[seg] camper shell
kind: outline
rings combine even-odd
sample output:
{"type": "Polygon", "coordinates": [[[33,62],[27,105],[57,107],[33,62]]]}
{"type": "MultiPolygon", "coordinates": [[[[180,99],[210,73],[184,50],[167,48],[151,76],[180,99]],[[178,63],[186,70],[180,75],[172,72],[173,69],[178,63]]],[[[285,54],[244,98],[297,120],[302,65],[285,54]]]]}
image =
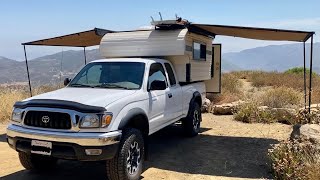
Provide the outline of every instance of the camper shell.
{"type": "Polygon", "coordinates": [[[181,84],[194,82],[205,81],[208,88],[206,90],[209,92],[220,92],[221,58],[221,46],[218,44],[212,46],[213,37],[190,31],[188,28],[182,28],[178,29],[169,29],[164,30],[160,29],[131,31],[125,32],[121,32],[109,33],[104,36],[103,37],[100,44],[100,52],[103,57],[107,58],[140,57],[159,57],[170,61],[173,65],[176,71],[178,80],[181,84]]]}

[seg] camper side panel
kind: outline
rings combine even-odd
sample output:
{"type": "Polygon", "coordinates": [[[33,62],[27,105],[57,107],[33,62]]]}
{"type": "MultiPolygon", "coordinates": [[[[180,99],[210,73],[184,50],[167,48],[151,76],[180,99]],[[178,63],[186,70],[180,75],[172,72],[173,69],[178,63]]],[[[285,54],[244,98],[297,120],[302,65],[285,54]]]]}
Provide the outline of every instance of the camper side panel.
{"type": "Polygon", "coordinates": [[[184,55],[185,51],[185,43],[184,39],[188,29],[178,29],[180,30],[164,31],[159,30],[147,31],[121,32],[117,33],[109,33],[104,36],[101,41],[100,46],[100,52],[103,57],[140,57],[161,56],[180,55],[184,55]]]}
{"type": "Polygon", "coordinates": [[[207,37],[200,35],[192,33],[188,33],[186,37],[186,46],[189,48],[186,48],[186,55],[188,55],[190,60],[191,68],[191,81],[201,81],[211,79],[211,73],[212,53],[212,38],[207,37]],[[200,43],[206,46],[206,58],[204,59],[194,59],[193,55],[194,47],[194,42],[199,43],[200,43]]]}
{"type": "Polygon", "coordinates": [[[187,82],[187,77],[186,73],[187,73],[186,69],[187,64],[191,63],[190,62],[189,57],[190,56],[184,55],[180,56],[166,56],[165,59],[170,61],[174,67],[175,71],[176,71],[176,75],[178,79],[179,82],[187,82]]]}

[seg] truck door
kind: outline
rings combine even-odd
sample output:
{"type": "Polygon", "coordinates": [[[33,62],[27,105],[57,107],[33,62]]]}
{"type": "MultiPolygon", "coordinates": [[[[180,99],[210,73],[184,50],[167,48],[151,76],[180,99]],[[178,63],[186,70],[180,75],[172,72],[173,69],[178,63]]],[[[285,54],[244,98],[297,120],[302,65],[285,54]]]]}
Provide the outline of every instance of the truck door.
{"type": "Polygon", "coordinates": [[[159,129],[161,129],[165,122],[166,116],[165,112],[166,102],[166,97],[168,93],[169,90],[167,84],[168,84],[163,66],[161,63],[152,63],[150,67],[148,81],[148,86],[149,106],[149,119],[150,133],[152,133],[158,130],[159,129]],[[157,81],[158,83],[159,81],[163,82],[163,80],[166,84],[166,88],[161,90],[152,90],[151,88],[151,84],[157,81]]]}
{"type": "Polygon", "coordinates": [[[212,53],[211,71],[211,79],[205,81],[206,88],[206,92],[209,93],[220,93],[221,91],[221,44],[214,44],[212,45],[212,49],[213,55],[212,53]]]}
{"type": "Polygon", "coordinates": [[[166,104],[165,113],[169,115],[168,117],[168,121],[170,121],[177,118],[182,115],[182,106],[183,108],[182,99],[182,90],[180,86],[178,84],[172,67],[173,66],[168,63],[164,63],[167,74],[169,85],[169,89],[168,93],[166,97],[167,99],[166,104]]]}

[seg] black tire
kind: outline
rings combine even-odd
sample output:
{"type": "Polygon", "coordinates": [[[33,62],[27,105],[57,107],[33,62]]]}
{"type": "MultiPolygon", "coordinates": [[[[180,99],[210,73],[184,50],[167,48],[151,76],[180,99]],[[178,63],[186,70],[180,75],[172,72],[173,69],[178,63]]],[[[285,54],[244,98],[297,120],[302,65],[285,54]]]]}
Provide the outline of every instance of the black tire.
{"type": "Polygon", "coordinates": [[[38,170],[47,171],[52,170],[55,166],[57,162],[57,160],[56,158],[48,157],[40,155],[32,154],[28,154],[24,152],[19,152],[19,159],[21,164],[25,169],[30,170],[38,170]]]}
{"type": "Polygon", "coordinates": [[[200,124],[202,120],[201,109],[199,104],[197,103],[193,103],[191,106],[189,111],[187,117],[182,120],[182,124],[184,129],[185,134],[190,137],[197,136],[200,131],[200,124]]]}
{"type": "Polygon", "coordinates": [[[145,150],[144,145],[144,140],[142,135],[140,131],[133,128],[123,130],[123,135],[120,144],[118,152],[114,158],[110,160],[107,160],[106,166],[107,174],[109,180],[135,180],[139,179],[143,169],[144,157],[145,150]],[[139,148],[139,153],[138,151],[139,148]]]}

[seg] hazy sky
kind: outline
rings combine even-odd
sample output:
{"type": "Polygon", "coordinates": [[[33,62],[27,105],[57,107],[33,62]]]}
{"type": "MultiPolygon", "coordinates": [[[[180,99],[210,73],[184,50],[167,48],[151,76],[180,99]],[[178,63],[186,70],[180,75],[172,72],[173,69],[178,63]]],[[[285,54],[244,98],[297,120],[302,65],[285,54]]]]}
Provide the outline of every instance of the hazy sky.
{"type": "MultiPolygon", "coordinates": [[[[122,0],[114,1],[105,1],[92,0],[88,1],[74,0],[58,0],[0,0],[0,56],[4,56],[10,58],[19,60],[23,59],[23,51],[21,43],[34,40],[67,34],[90,29],[97,27],[114,30],[125,30],[136,29],[150,24],[150,16],[159,19],[158,13],[160,10],[164,19],[172,19],[177,14],[190,21],[199,23],[266,27],[275,28],[284,28],[300,30],[309,30],[320,32],[320,14],[319,10],[320,4],[320,0],[258,0],[192,0],[170,0],[150,1],[145,0],[127,1],[122,0]]],[[[229,37],[218,37],[215,41],[223,43],[223,52],[238,51],[248,48],[272,44],[291,43],[289,42],[272,42],[247,40],[229,37]]],[[[57,52],[63,49],[60,47],[45,47],[28,47],[28,55],[32,58],[57,52]]],[[[318,42],[320,39],[317,34],[314,40],[318,42]]]]}

